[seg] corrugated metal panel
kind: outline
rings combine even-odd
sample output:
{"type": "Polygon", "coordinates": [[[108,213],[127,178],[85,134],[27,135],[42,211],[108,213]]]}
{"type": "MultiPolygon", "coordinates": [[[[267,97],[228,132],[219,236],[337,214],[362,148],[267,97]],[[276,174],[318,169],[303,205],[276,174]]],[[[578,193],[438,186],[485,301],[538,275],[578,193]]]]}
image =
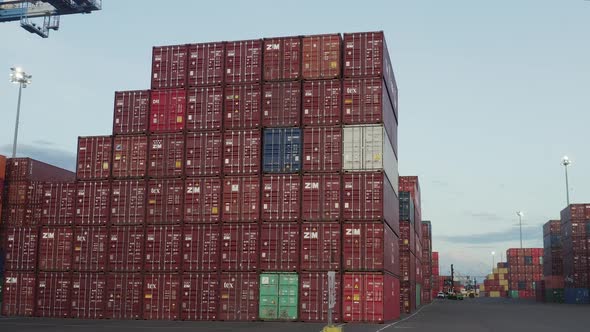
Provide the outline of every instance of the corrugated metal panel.
{"type": "Polygon", "coordinates": [[[162,274],[146,274],[144,278],[143,303],[143,318],[153,320],[174,320],[178,318],[178,304],[181,296],[180,277],[178,274],[162,274]]]}
{"type": "Polygon", "coordinates": [[[146,229],[145,256],[145,271],[179,271],[181,267],[182,256],[181,255],[182,230],[180,226],[148,226],[146,229]]]}
{"type": "Polygon", "coordinates": [[[112,174],[114,178],[144,177],[147,171],[148,141],[148,137],[145,135],[132,135],[128,136],[116,136],[114,140],[113,161],[113,169],[112,174]]]}
{"type": "Polygon", "coordinates": [[[261,81],[262,73],[262,41],[257,39],[258,40],[250,40],[227,42],[226,46],[225,67],[225,83],[230,84],[256,82],[261,81]]]}
{"type": "Polygon", "coordinates": [[[185,181],[184,224],[195,223],[216,223],[220,221],[221,217],[221,212],[222,180],[219,178],[187,178],[185,181]]]}
{"type": "Polygon", "coordinates": [[[148,224],[176,224],[182,222],[183,210],[182,206],[184,199],[183,195],[184,191],[184,184],[183,180],[177,179],[157,179],[148,181],[148,198],[147,221],[148,224]]]}
{"type": "Polygon", "coordinates": [[[188,82],[189,86],[198,86],[220,84],[224,81],[225,43],[221,42],[217,42],[215,43],[208,43],[192,44],[188,46],[188,82]]]}
{"type": "Polygon", "coordinates": [[[110,205],[110,196],[111,190],[109,181],[92,181],[88,182],[77,182],[76,211],[75,225],[89,225],[94,226],[105,225],[109,222],[110,212],[109,203],[110,205]]]}
{"type": "Polygon", "coordinates": [[[255,271],[258,269],[259,247],[259,225],[255,224],[224,224],[222,228],[221,261],[221,269],[224,271],[255,271]]]}
{"type": "Polygon", "coordinates": [[[386,134],[383,125],[359,125],[357,126],[343,126],[343,144],[344,158],[343,169],[346,171],[372,171],[377,170],[384,171],[391,182],[395,192],[398,196],[399,179],[397,158],[395,155],[391,146],[386,138],[386,134]]]}
{"type": "Polygon", "coordinates": [[[40,317],[47,317],[64,318],[70,316],[71,295],[71,274],[68,272],[38,272],[37,289],[37,295],[36,312],[35,316],[40,317]]]}
{"type": "Polygon", "coordinates": [[[246,84],[242,85],[230,85],[225,87],[224,129],[247,129],[258,128],[261,123],[262,106],[261,101],[261,88],[260,84],[246,84]]]}
{"type": "Polygon", "coordinates": [[[278,174],[274,175],[265,175],[262,179],[262,221],[296,221],[300,219],[300,208],[301,210],[300,195],[301,179],[299,175],[291,174],[278,174]]]}
{"type": "Polygon", "coordinates": [[[342,95],[341,82],[338,80],[328,80],[326,81],[307,81],[303,83],[303,110],[302,121],[303,125],[340,125],[342,118],[342,95]]]}
{"type": "Polygon", "coordinates": [[[258,304],[259,282],[257,273],[231,272],[221,273],[220,286],[219,319],[227,321],[254,321],[258,319],[258,304]]]}
{"type": "Polygon", "coordinates": [[[151,92],[151,100],[150,123],[149,129],[151,133],[174,132],[181,132],[185,127],[185,120],[184,122],[186,107],[186,91],[181,89],[177,90],[156,90],[151,92]]]}
{"type": "Polygon", "coordinates": [[[220,175],[222,171],[222,163],[223,143],[222,134],[219,132],[203,132],[199,133],[188,133],[186,137],[185,149],[186,154],[185,171],[186,176],[203,176],[220,175]]]}
{"type": "Polygon", "coordinates": [[[223,89],[219,86],[211,86],[209,87],[202,87],[192,88],[188,90],[187,100],[187,130],[190,131],[213,130],[220,130],[222,126],[223,110],[223,89]]]}
{"type": "Polygon", "coordinates": [[[302,194],[301,207],[302,219],[306,221],[314,221],[318,220],[327,221],[336,221],[340,219],[341,195],[341,176],[338,174],[304,174],[302,180],[302,194]]]}
{"type": "Polygon", "coordinates": [[[303,130],[303,171],[308,172],[339,172],[342,168],[342,129],[339,127],[308,127],[303,130]]]}
{"type": "Polygon", "coordinates": [[[137,179],[135,180],[118,180],[112,181],[110,209],[111,207],[110,222],[111,225],[126,225],[124,224],[134,225],[145,224],[147,182],[142,179],[137,179]]]}
{"type": "Polygon", "coordinates": [[[138,273],[112,273],[107,275],[107,280],[105,302],[106,300],[105,318],[118,319],[139,319],[142,314],[143,279],[142,275],[138,273]]]}
{"type": "Polygon", "coordinates": [[[110,177],[111,171],[113,139],[112,136],[93,136],[91,137],[79,137],[78,140],[77,167],[76,174],[78,179],[83,180],[87,180],[106,179],[110,177]]]}
{"type": "Polygon", "coordinates": [[[54,183],[52,182],[43,184],[43,199],[41,205],[42,212],[41,221],[42,225],[70,225],[74,222],[75,214],[75,208],[76,186],[74,183],[54,183]]]}
{"type": "Polygon", "coordinates": [[[76,271],[105,271],[106,269],[107,256],[108,244],[107,246],[108,234],[108,229],[105,227],[82,226],[80,227],[75,227],[74,232],[73,269],[76,271]]]}
{"type": "Polygon", "coordinates": [[[301,39],[300,37],[283,37],[281,38],[270,38],[264,40],[264,54],[263,71],[264,81],[295,80],[301,78],[301,62],[302,58],[301,39]]]}
{"type": "Polygon", "coordinates": [[[40,239],[38,245],[39,249],[38,264],[38,269],[42,271],[67,271],[71,269],[72,260],[73,234],[73,229],[70,227],[42,227],[40,231],[40,239]]]}
{"type": "Polygon", "coordinates": [[[264,127],[278,127],[299,126],[300,122],[301,98],[301,82],[274,82],[263,84],[262,107],[263,112],[262,123],[264,127]]]}
{"type": "Polygon", "coordinates": [[[183,175],[184,171],[185,138],[183,134],[167,134],[165,135],[151,135],[149,139],[149,153],[148,176],[152,178],[179,177],[183,175]]]}
{"type": "Polygon", "coordinates": [[[2,241],[5,254],[5,266],[6,270],[21,271],[34,271],[37,267],[37,257],[38,235],[38,231],[37,227],[7,227],[3,233],[5,237],[2,241]]]}
{"type": "Polygon", "coordinates": [[[240,130],[238,131],[226,131],[224,134],[224,151],[223,155],[224,159],[224,167],[223,169],[224,175],[247,174],[256,174],[260,172],[261,144],[262,139],[260,130],[240,130]]]}
{"type": "Polygon", "coordinates": [[[113,135],[124,134],[140,134],[147,133],[149,120],[150,92],[149,90],[142,90],[140,91],[121,91],[115,92],[114,118],[113,121],[113,135]]]}
{"type": "Polygon", "coordinates": [[[317,223],[303,223],[301,226],[301,258],[300,269],[304,271],[341,271],[342,250],[341,233],[341,225],[336,223],[315,222],[317,223]]]}
{"type": "Polygon", "coordinates": [[[299,225],[296,223],[265,223],[260,226],[260,269],[266,271],[296,271],[299,267],[299,225]]]}
{"type": "Polygon", "coordinates": [[[152,74],[151,85],[152,89],[182,88],[186,85],[188,49],[186,45],[173,45],[169,46],[153,47],[152,62],[152,74]]]}
{"type": "Polygon", "coordinates": [[[208,321],[217,320],[219,297],[219,279],[217,273],[185,273],[183,274],[181,302],[181,319],[186,320],[208,321]]]}
{"type": "Polygon", "coordinates": [[[282,173],[299,172],[301,168],[302,138],[300,128],[268,128],[264,130],[263,157],[263,171],[269,173],[282,173]]]}
{"type": "Polygon", "coordinates": [[[340,34],[332,34],[330,35],[321,35],[305,36],[302,41],[303,45],[303,79],[319,79],[336,78],[340,76],[341,64],[341,38],[340,34]]]}
{"type": "Polygon", "coordinates": [[[223,191],[223,209],[222,220],[225,222],[257,222],[260,218],[260,178],[257,176],[238,176],[234,177],[225,177],[223,191]]]}
{"type": "Polygon", "coordinates": [[[104,317],[105,298],[106,288],[106,278],[104,274],[92,273],[74,273],[72,277],[71,310],[71,315],[73,318],[92,319],[99,319],[104,317]]]}
{"type": "Polygon", "coordinates": [[[35,273],[29,272],[4,271],[4,283],[3,287],[2,316],[33,316],[35,307],[35,299],[37,283],[37,279],[35,273]]]}
{"type": "Polygon", "coordinates": [[[218,271],[220,262],[221,236],[221,230],[219,225],[209,224],[203,225],[185,225],[183,228],[183,271],[218,271]]]}
{"type": "MultiPolygon", "coordinates": [[[[327,272],[310,272],[300,274],[300,318],[305,322],[314,322],[323,323],[327,321],[328,317],[328,299],[329,295],[328,280],[327,272]]],[[[341,274],[336,274],[335,284],[336,304],[332,313],[332,319],[336,324],[342,320],[341,312],[342,304],[342,297],[337,295],[341,294],[341,274]]]]}
{"type": "Polygon", "coordinates": [[[144,230],[143,226],[114,226],[110,228],[110,234],[108,244],[109,247],[108,252],[109,257],[108,264],[109,271],[128,272],[138,272],[143,269],[144,243],[144,230]]]}

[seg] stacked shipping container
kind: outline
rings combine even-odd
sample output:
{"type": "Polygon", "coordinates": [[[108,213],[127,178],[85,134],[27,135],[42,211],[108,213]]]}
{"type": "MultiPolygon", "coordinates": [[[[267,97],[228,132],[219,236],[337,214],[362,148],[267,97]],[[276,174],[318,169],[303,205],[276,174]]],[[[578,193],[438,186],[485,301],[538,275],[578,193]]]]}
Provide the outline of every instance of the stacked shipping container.
{"type": "Polygon", "coordinates": [[[425,304],[432,302],[431,292],[432,294],[432,267],[433,263],[432,250],[432,226],[430,221],[422,221],[422,254],[421,256],[423,280],[422,283],[422,303],[425,304]]]}
{"type": "Polygon", "coordinates": [[[537,291],[539,300],[549,302],[564,303],[564,287],[563,264],[561,232],[561,220],[551,220],[543,225],[543,239],[544,245],[543,268],[543,289],[537,291]]]}
{"type": "Polygon", "coordinates": [[[480,285],[480,296],[482,296],[481,292],[485,292],[485,296],[494,298],[503,297],[507,297],[509,288],[509,274],[506,262],[499,262],[495,268],[493,268],[492,273],[488,275],[484,281],[484,285],[480,285]]]}
{"type": "Polygon", "coordinates": [[[440,282],[440,277],[439,256],[439,252],[432,251],[432,266],[431,271],[432,289],[431,293],[432,299],[436,298],[439,292],[442,291],[442,285],[440,282]]]}
{"type": "Polygon", "coordinates": [[[519,249],[513,248],[507,250],[507,257],[509,270],[508,280],[509,278],[509,296],[513,298],[535,298],[535,289],[538,282],[542,281],[543,263],[543,248],[529,248],[519,249]]]}
{"type": "Polygon", "coordinates": [[[563,272],[565,285],[564,295],[566,303],[586,304],[590,303],[590,296],[588,295],[590,286],[590,266],[588,260],[589,251],[588,247],[590,236],[590,204],[572,204],[561,211],[561,232],[563,267],[563,272]]]}
{"type": "MultiPolygon", "coordinates": [[[[76,185],[65,185],[63,201],[73,211],[63,216],[50,208],[37,246],[47,253],[28,265],[31,271],[39,269],[36,314],[44,316],[132,319],[251,320],[288,320],[323,321],[327,319],[327,271],[335,269],[338,300],[334,320],[380,322],[399,318],[399,262],[398,257],[397,88],[382,32],[326,35],[157,47],[153,49],[151,90],[115,92],[113,136],[79,137],[76,185]]],[[[37,245],[36,238],[27,237],[28,241],[37,245]]]]}

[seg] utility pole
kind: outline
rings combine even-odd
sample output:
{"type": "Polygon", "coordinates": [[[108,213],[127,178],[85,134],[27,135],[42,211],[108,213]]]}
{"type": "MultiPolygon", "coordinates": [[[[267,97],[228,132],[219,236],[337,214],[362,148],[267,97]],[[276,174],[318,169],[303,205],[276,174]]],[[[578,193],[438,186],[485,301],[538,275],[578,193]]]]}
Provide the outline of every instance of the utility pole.
{"type": "Polygon", "coordinates": [[[451,291],[455,292],[455,267],[454,269],[453,264],[451,264],[451,291]]]}

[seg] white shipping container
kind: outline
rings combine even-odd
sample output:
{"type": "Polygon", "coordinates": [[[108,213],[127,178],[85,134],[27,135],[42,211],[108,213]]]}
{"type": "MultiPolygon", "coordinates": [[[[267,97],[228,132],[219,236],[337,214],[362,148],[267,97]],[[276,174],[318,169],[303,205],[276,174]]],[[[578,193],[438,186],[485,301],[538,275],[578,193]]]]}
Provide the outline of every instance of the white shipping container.
{"type": "Polygon", "coordinates": [[[343,171],[383,171],[386,175],[391,183],[397,196],[399,184],[398,181],[398,162],[383,125],[351,125],[343,127],[343,171]]]}

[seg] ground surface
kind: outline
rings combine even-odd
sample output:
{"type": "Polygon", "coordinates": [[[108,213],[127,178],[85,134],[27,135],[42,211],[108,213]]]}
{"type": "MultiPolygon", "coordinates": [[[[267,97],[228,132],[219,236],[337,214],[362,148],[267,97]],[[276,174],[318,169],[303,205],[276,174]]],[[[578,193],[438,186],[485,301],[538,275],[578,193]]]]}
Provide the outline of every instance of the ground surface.
{"type": "MultiPolygon", "coordinates": [[[[431,331],[440,332],[476,332],[483,331],[490,332],[533,331],[537,332],[548,331],[554,332],[563,331],[590,331],[590,306],[541,304],[530,301],[519,301],[504,299],[468,299],[461,301],[439,300],[430,305],[425,306],[413,315],[404,317],[399,321],[381,325],[363,324],[347,324],[343,326],[343,332],[390,332],[401,329],[406,329],[413,332],[431,331]]],[[[105,331],[138,331],[142,330],[152,332],[168,331],[177,332],[191,331],[206,332],[243,331],[250,332],[320,332],[323,324],[293,323],[273,323],[251,322],[246,323],[216,322],[141,321],[84,320],[64,319],[17,318],[0,317],[0,331],[13,332],[22,332],[82,331],[86,332],[105,331]]]]}

